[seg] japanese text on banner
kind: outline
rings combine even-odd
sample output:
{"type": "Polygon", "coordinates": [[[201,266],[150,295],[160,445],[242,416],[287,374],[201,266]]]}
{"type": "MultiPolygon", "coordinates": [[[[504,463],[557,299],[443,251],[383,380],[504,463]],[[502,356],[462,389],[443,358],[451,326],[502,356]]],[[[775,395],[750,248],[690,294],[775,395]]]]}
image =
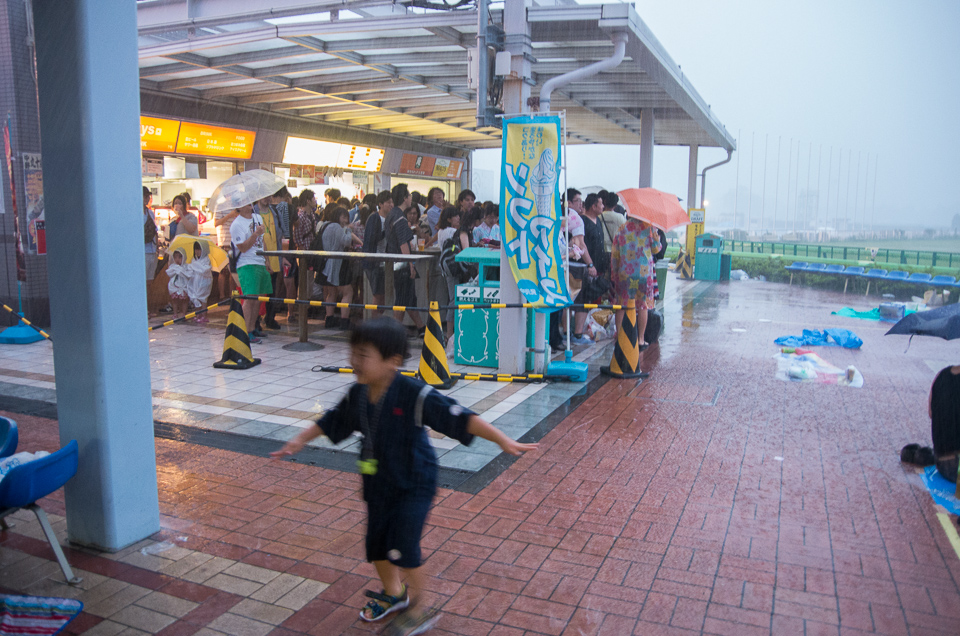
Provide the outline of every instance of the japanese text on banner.
{"type": "Polygon", "coordinates": [[[501,187],[501,212],[500,225],[512,272],[526,301],[541,306],[558,306],[570,303],[560,242],[560,195],[559,191],[560,157],[559,138],[560,122],[558,117],[522,117],[504,121],[501,187]]]}

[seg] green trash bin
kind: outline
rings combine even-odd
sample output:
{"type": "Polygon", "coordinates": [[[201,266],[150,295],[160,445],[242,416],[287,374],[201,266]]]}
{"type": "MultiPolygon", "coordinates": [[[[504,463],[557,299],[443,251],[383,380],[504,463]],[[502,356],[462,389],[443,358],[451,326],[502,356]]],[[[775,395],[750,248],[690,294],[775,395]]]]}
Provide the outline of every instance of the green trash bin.
{"type": "Polygon", "coordinates": [[[668,260],[660,260],[655,265],[655,270],[660,299],[657,304],[662,304],[663,300],[665,297],[665,290],[670,261],[668,260]]]}
{"type": "Polygon", "coordinates": [[[720,271],[720,281],[729,281],[730,279],[732,255],[728,253],[721,254],[720,271]]]}

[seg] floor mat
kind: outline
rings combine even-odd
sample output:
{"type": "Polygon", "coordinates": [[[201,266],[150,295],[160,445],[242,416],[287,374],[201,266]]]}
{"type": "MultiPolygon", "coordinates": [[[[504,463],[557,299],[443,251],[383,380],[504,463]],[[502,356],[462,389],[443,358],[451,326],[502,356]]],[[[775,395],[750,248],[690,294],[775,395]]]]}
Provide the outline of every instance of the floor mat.
{"type": "Polygon", "coordinates": [[[74,599],[65,598],[26,596],[0,595],[0,636],[8,636],[28,634],[33,635],[51,635],[59,633],[83,608],[83,603],[74,599]]]}

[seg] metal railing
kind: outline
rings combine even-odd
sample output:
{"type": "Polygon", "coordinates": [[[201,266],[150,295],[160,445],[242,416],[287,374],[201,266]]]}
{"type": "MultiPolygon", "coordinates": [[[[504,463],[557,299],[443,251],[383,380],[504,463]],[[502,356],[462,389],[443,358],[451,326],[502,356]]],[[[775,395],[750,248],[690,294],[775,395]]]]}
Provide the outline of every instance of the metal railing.
{"type": "Polygon", "coordinates": [[[870,261],[882,263],[936,267],[960,267],[960,253],[937,251],[907,250],[891,248],[879,248],[874,258],[871,248],[848,246],[788,243],[777,242],[724,240],[724,250],[728,252],[767,254],[776,254],[801,258],[815,258],[833,260],[870,261]]]}

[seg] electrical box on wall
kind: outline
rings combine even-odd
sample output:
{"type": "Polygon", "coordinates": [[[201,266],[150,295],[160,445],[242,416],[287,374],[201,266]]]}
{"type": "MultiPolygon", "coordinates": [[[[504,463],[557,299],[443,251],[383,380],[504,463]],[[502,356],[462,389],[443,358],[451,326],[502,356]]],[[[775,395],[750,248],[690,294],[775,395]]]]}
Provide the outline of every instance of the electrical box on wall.
{"type": "Polygon", "coordinates": [[[507,51],[496,52],[495,63],[495,74],[498,76],[510,76],[512,73],[511,64],[512,58],[512,54],[507,51]]]}

